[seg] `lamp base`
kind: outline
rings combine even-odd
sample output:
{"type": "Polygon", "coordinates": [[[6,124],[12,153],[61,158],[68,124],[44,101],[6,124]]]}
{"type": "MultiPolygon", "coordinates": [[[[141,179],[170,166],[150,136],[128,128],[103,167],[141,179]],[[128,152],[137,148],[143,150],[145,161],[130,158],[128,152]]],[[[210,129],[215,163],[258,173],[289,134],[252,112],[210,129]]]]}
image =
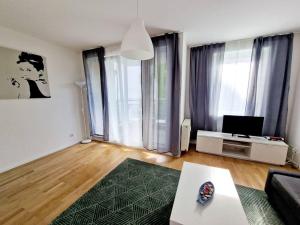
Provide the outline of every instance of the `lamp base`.
{"type": "Polygon", "coordinates": [[[82,144],[86,144],[91,143],[91,139],[85,139],[80,142],[82,144]]]}

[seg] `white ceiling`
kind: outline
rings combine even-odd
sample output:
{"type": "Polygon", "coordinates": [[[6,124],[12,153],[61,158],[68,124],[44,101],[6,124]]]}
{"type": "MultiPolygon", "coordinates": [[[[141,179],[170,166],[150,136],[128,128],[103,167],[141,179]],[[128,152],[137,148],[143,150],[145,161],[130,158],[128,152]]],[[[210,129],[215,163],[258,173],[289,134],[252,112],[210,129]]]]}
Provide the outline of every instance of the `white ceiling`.
{"type": "MultiPolygon", "coordinates": [[[[147,29],[152,36],[169,31],[181,31],[186,33],[188,44],[196,44],[232,40],[274,33],[300,30],[300,0],[140,0],[140,15],[144,18],[147,29]]],[[[43,39],[57,43],[61,45],[79,50],[86,49],[100,45],[108,45],[120,42],[123,36],[136,14],[136,0],[0,0],[0,25],[43,39]]]]}

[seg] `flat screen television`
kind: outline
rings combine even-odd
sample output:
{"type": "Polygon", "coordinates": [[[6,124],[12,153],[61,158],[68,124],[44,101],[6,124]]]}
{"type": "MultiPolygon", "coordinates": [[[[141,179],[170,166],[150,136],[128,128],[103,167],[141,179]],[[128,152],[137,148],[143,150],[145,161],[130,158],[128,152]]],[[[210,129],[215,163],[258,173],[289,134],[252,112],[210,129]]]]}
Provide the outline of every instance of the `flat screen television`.
{"type": "Polygon", "coordinates": [[[262,136],[262,131],[264,119],[264,117],[241,116],[225,115],[224,114],[223,121],[223,125],[222,132],[225,133],[231,133],[232,135],[236,134],[237,135],[243,135],[247,137],[252,136],[262,136]]]}

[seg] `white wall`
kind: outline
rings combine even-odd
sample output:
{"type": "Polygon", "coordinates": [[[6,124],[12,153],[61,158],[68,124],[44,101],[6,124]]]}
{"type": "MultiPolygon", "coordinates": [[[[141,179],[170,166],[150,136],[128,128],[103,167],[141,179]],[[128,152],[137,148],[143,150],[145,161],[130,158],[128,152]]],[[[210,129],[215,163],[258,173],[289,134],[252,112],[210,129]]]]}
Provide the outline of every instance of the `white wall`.
{"type": "Polygon", "coordinates": [[[290,145],[294,147],[297,152],[296,156],[296,160],[300,165],[300,77],[300,34],[298,33],[294,35],[293,50],[292,60],[291,73],[290,91],[289,104],[289,110],[287,130],[288,142],[290,145]]]}
{"type": "Polygon", "coordinates": [[[80,141],[82,136],[82,123],[80,113],[80,97],[78,88],[74,85],[74,81],[82,79],[82,65],[81,54],[65,48],[32,37],[6,28],[0,27],[0,46],[36,53],[46,57],[47,67],[50,89],[51,99],[22,99],[6,100],[0,99],[0,172],[4,171],[72,145],[80,141]]]}

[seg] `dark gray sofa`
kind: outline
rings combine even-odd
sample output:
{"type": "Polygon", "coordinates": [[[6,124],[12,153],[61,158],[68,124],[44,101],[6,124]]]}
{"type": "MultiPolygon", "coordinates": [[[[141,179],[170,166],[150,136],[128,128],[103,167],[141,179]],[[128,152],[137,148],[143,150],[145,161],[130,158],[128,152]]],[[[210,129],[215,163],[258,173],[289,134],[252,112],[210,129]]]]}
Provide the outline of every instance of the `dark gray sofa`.
{"type": "Polygon", "coordinates": [[[267,193],[269,201],[273,207],[278,213],[281,217],[284,222],[288,225],[300,225],[300,173],[295,173],[270,169],[268,175],[265,187],[265,192],[267,193]]]}

